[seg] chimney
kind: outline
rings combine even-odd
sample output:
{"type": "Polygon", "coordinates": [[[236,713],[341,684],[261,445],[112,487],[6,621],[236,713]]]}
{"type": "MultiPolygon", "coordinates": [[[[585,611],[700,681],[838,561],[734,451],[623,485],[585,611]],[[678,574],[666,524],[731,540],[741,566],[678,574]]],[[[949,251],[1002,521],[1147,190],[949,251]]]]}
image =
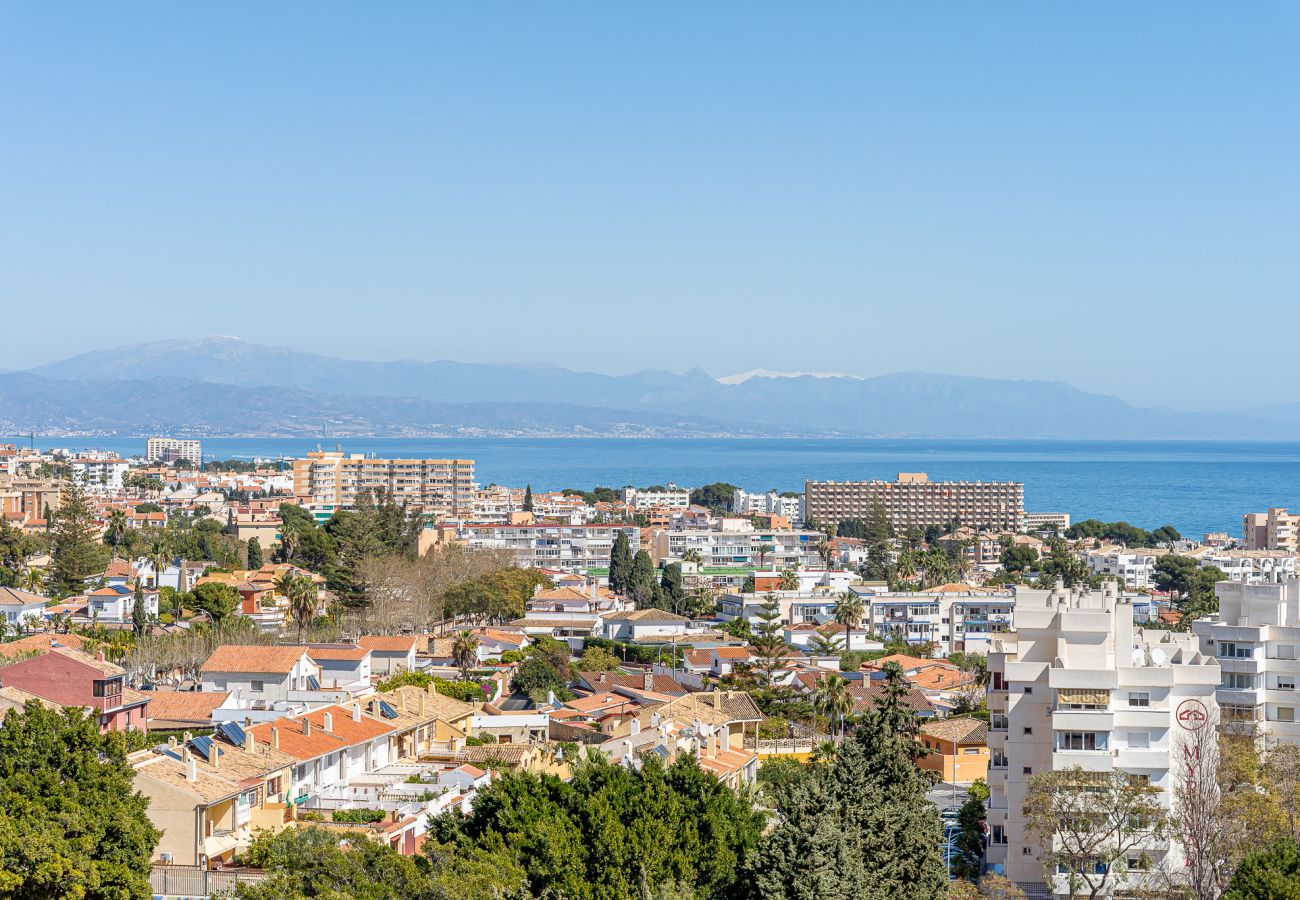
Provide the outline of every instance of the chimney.
{"type": "Polygon", "coordinates": [[[326,711],[323,715],[323,730],[327,732],[333,732],[332,723],[333,725],[332,714],[326,711]]]}
{"type": "Polygon", "coordinates": [[[185,764],[185,779],[192,782],[197,780],[197,772],[195,760],[187,754],[187,758],[185,764]]]}
{"type": "Polygon", "coordinates": [[[271,749],[278,750],[279,748],[279,729],[273,726],[270,729],[270,744],[271,749]]]}
{"type": "Polygon", "coordinates": [[[175,736],[173,734],[167,738],[167,745],[173,748],[177,747],[177,741],[175,736]]]}
{"type": "Polygon", "coordinates": [[[303,736],[310,736],[311,732],[311,719],[305,715],[302,720],[302,732],[303,736]]]}
{"type": "Polygon", "coordinates": [[[187,744],[192,739],[192,735],[190,731],[187,730],[183,732],[182,741],[187,744]]]}
{"type": "Polygon", "coordinates": [[[641,724],[638,718],[632,718],[630,722],[630,732],[632,736],[638,736],[641,730],[641,724]]]}
{"type": "Polygon", "coordinates": [[[606,673],[602,671],[598,677],[598,682],[602,684],[606,682],[606,673]]]}
{"type": "Polygon", "coordinates": [[[95,657],[98,662],[105,662],[105,655],[102,649],[97,651],[95,657]]]}
{"type": "Polygon", "coordinates": [[[590,599],[594,604],[598,599],[598,586],[595,578],[592,578],[589,583],[590,599]]]}
{"type": "Polygon", "coordinates": [[[215,740],[210,742],[210,747],[208,757],[208,762],[216,769],[219,765],[219,760],[220,750],[215,740]]]}
{"type": "Polygon", "coordinates": [[[715,688],[712,694],[712,699],[714,710],[721,710],[722,707],[721,702],[721,693],[715,688]]]}
{"type": "Polygon", "coordinates": [[[248,731],[245,731],[245,735],[244,748],[247,753],[254,753],[256,750],[256,741],[252,733],[248,731]]]}
{"type": "Polygon", "coordinates": [[[192,754],[187,744],[182,750],[181,757],[183,762],[191,762],[192,754]]]}
{"type": "Polygon", "coordinates": [[[643,675],[643,689],[646,691],[653,691],[654,677],[653,673],[648,672],[643,675]]]}
{"type": "Polygon", "coordinates": [[[352,706],[352,720],[355,722],[361,722],[361,705],[354,702],[352,706]]]}
{"type": "Polygon", "coordinates": [[[426,694],[422,692],[419,695],[419,715],[422,717],[426,716],[426,694]]]}

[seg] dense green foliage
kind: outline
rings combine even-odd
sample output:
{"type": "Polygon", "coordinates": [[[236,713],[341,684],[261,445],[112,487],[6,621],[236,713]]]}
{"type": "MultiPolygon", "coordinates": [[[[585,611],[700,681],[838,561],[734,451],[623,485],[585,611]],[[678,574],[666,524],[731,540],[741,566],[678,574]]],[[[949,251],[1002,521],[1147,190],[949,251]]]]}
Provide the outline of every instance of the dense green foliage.
{"type": "Polygon", "coordinates": [[[453,584],[444,593],[445,614],[454,617],[464,617],[474,621],[501,623],[523,617],[525,604],[537,587],[550,585],[549,578],[538,570],[507,567],[453,584]]]}
{"type": "Polygon", "coordinates": [[[620,530],[616,535],[612,548],[608,577],[610,589],[619,594],[626,594],[629,588],[632,570],[633,560],[628,537],[625,531],[620,530]]]}
{"type": "Polygon", "coordinates": [[[690,491],[689,502],[694,505],[706,507],[714,512],[730,511],[737,487],[728,483],[718,482],[698,487],[690,491]]]}
{"type": "Polygon", "coordinates": [[[100,540],[94,514],[84,493],[73,481],[67,489],[63,504],[53,515],[50,525],[50,537],[52,560],[49,572],[49,588],[60,597],[79,593],[86,589],[88,580],[103,571],[109,557],[109,550],[100,540]]]}
{"type": "Polygon", "coordinates": [[[190,592],[188,602],[196,609],[204,611],[216,622],[220,622],[235,611],[241,598],[238,593],[231,585],[218,582],[209,581],[198,585],[190,592]]]}
{"type": "Polygon", "coordinates": [[[247,568],[251,570],[256,570],[261,568],[265,563],[265,557],[259,541],[256,537],[251,537],[247,543],[246,550],[247,568]]]}
{"type": "Polygon", "coordinates": [[[11,711],[0,726],[0,896],[11,898],[75,898],[113,900],[149,896],[149,861],[160,835],[146,816],[147,801],[133,791],[133,772],[125,757],[125,745],[121,734],[101,735],[95,718],[79,710],[52,711],[31,700],[24,709],[11,711]]]}
{"type": "Polygon", "coordinates": [[[513,684],[515,689],[529,695],[537,703],[547,701],[548,694],[553,693],[557,699],[564,700],[571,699],[573,695],[567,688],[571,676],[569,647],[566,643],[547,637],[539,637],[524,650],[525,658],[515,671],[513,684]]]}
{"type": "Polygon", "coordinates": [[[1225,895],[1223,900],[1300,900],[1300,843],[1292,839],[1284,839],[1269,847],[1247,856],[1238,867],[1225,895]]]}
{"type": "Polygon", "coordinates": [[[937,812],[924,798],[931,778],[915,766],[915,721],[901,700],[906,684],[899,671],[890,672],[885,697],[877,709],[866,714],[829,765],[812,766],[805,777],[774,793],[780,821],[750,857],[745,878],[752,900],[858,900],[862,898],[904,898],[922,900],[946,896],[948,880],[939,849],[941,830],[937,812]]]}
{"type": "Polygon", "coordinates": [[[1155,569],[1155,580],[1157,588],[1173,593],[1175,602],[1188,619],[1194,619],[1218,611],[1218,604],[1214,587],[1216,583],[1227,579],[1227,574],[1215,566],[1202,566],[1193,558],[1170,554],[1157,559],[1155,569]]]}
{"type": "Polygon", "coordinates": [[[1180,539],[1180,533],[1171,525],[1164,525],[1150,531],[1123,521],[1107,523],[1094,519],[1088,519],[1071,525],[1064,534],[1072,540],[1091,538],[1122,543],[1131,548],[1148,548],[1180,539]]]}
{"type": "Polygon", "coordinates": [[[533,895],[564,897],[568,900],[616,900],[652,896],[670,888],[704,900],[733,896],[744,854],[758,842],[762,820],[748,802],[700,768],[693,757],[681,757],[667,768],[652,755],[638,771],[593,758],[583,762],[567,784],[555,777],[509,772],[478,796],[469,817],[444,817],[438,822],[440,837],[459,846],[505,846],[515,851],[533,895]]]}
{"type": "Polygon", "coordinates": [[[23,583],[28,580],[29,570],[26,564],[28,559],[39,552],[44,545],[40,539],[4,522],[0,521],[0,587],[11,587],[28,588],[35,587],[34,580],[23,583]]]}

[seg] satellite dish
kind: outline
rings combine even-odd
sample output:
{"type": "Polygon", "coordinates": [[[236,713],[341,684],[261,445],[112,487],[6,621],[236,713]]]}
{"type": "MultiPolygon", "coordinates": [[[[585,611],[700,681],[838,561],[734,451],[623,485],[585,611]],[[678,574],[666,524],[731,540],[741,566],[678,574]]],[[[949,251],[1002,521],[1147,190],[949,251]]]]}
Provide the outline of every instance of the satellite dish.
{"type": "Polygon", "coordinates": [[[1167,661],[1167,657],[1164,651],[1160,647],[1155,647],[1151,652],[1153,664],[1157,667],[1163,666],[1167,661]]]}

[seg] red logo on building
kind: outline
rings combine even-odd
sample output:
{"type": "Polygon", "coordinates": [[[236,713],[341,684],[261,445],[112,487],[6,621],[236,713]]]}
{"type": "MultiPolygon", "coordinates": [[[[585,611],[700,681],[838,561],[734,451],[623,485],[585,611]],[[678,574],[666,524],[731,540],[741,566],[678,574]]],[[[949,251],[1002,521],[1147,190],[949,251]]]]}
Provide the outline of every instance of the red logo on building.
{"type": "Polygon", "coordinates": [[[1201,701],[1194,699],[1186,699],[1179,704],[1176,711],[1176,720],[1182,728],[1195,731],[1205,726],[1209,720],[1208,712],[1205,706],[1201,701]]]}

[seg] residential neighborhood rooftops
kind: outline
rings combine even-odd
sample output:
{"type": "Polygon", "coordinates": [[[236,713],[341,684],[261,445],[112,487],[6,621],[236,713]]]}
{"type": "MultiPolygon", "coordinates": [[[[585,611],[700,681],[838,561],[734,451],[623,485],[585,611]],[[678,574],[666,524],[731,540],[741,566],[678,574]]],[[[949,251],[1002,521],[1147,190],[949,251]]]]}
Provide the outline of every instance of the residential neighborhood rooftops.
{"type": "Polygon", "coordinates": [[[161,721],[181,723],[211,721],[212,711],[223,705],[230,696],[230,691],[156,691],[150,694],[148,713],[151,721],[161,721]]]}
{"type": "Polygon", "coordinates": [[[363,648],[372,652],[391,653],[408,653],[413,649],[418,649],[421,639],[415,636],[393,635],[367,635],[358,638],[358,645],[363,648]]]}
{"type": "Polygon", "coordinates": [[[959,746],[968,745],[984,745],[987,741],[987,723],[982,720],[969,717],[952,717],[927,722],[921,726],[920,732],[940,740],[951,741],[959,746]]]}

